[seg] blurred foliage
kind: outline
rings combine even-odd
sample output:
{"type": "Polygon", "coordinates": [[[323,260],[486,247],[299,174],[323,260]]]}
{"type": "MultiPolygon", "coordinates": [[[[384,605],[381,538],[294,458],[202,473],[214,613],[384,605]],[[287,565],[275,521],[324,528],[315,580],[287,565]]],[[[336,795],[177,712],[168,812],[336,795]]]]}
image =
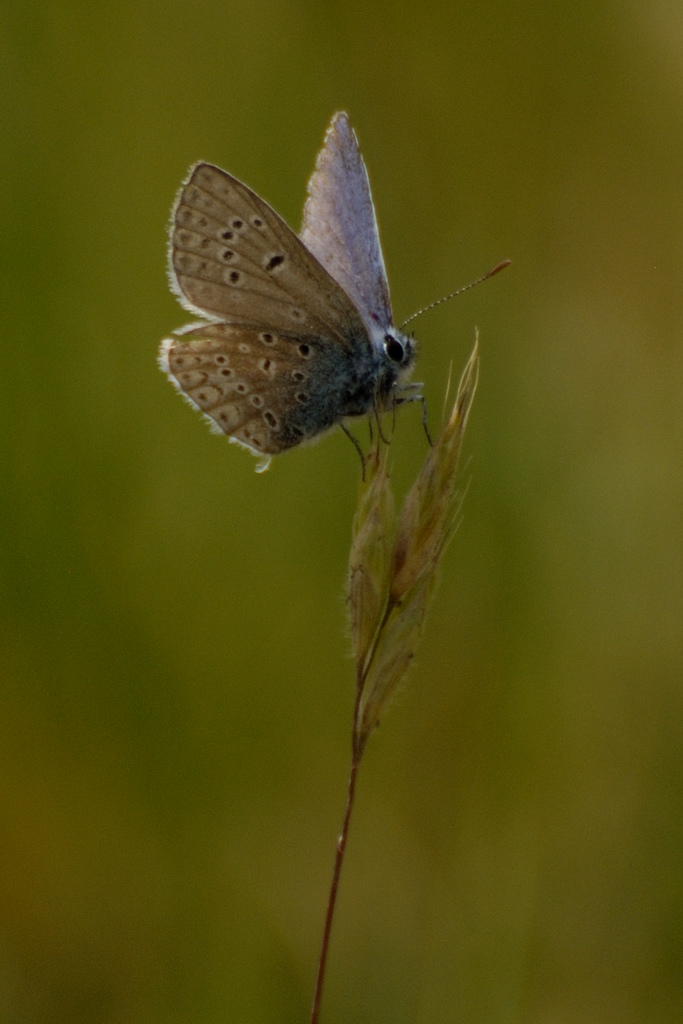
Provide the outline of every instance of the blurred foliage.
{"type": "MultiPolygon", "coordinates": [[[[0,12],[2,394],[0,408],[0,1020],[9,1024],[305,1021],[334,847],[343,808],[354,687],[342,596],[358,469],[358,457],[342,433],[283,457],[259,478],[252,459],[215,436],[181,403],[155,365],[158,340],[187,319],[165,286],[165,233],[171,201],[191,161],[210,159],[241,177],[298,227],[307,179],[332,111],[348,109],[370,169],[398,320],[509,257],[507,273],[417,321],[420,377],[437,420],[451,359],[457,376],[481,329],[481,377],[465,445],[469,489],[417,661],[404,696],[367,748],[333,938],[323,1022],[673,1024],[683,1018],[682,519],[683,11],[665,3],[492,4],[316,2],[6,1],[0,12]]],[[[419,409],[402,409],[392,458],[399,490],[425,456],[419,409]]]]}

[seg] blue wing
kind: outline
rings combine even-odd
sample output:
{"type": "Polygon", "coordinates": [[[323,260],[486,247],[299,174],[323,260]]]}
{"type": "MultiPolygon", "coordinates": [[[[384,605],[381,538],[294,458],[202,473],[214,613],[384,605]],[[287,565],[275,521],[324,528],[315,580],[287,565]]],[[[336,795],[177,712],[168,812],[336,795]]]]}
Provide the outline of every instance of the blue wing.
{"type": "Polygon", "coordinates": [[[386,333],[394,327],[387,279],[368,177],[355,134],[345,113],[334,114],[328,129],[323,147],[318,156],[315,169],[309,183],[301,236],[304,243],[353,301],[377,346],[386,333]]]}

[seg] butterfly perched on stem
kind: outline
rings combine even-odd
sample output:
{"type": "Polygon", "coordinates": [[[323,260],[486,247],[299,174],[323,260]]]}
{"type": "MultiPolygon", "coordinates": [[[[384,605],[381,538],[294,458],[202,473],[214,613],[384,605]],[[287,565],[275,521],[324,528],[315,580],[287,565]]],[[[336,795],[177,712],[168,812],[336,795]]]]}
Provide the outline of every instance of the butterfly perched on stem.
{"type": "MultiPolygon", "coordinates": [[[[414,361],[414,341],[394,327],[387,280],[368,178],[355,135],[344,112],[333,117],[309,185],[301,236],[297,236],[270,206],[245,185],[218,167],[203,162],[193,166],[177,197],[172,214],[169,260],[170,284],[184,306],[205,320],[162,341],[160,365],[180,392],[209,419],[213,427],[262,458],[256,469],[266,469],[271,457],[315,437],[347,419],[386,409],[399,395],[414,361]]],[[[403,398],[415,397],[420,385],[411,385],[403,398]]]]}

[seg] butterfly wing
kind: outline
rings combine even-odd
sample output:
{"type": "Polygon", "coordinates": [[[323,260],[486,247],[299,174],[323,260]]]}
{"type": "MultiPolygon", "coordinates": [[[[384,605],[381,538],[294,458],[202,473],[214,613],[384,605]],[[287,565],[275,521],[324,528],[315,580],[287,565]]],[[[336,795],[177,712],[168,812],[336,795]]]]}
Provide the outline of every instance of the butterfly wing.
{"type": "Polygon", "coordinates": [[[367,173],[356,138],[346,114],[342,112],[333,117],[308,187],[308,198],[305,206],[301,238],[306,246],[352,299],[362,316],[371,335],[376,334],[378,325],[388,331],[393,322],[388,283],[381,248],[376,217],[367,173]]]}
{"type": "Polygon", "coordinates": [[[272,329],[257,329],[222,322],[202,325],[162,341],[160,366],[190,403],[208,417],[214,427],[257,454],[266,455],[277,454],[325,431],[345,416],[367,412],[373,400],[374,382],[371,365],[361,366],[345,359],[339,360],[339,349],[316,336],[286,334],[272,329]]]}
{"type": "Polygon", "coordinates": [[[186,307],[198,314],[246,326],[266,325],[275,330],[317,335],[347,347],[368,336],[353,302],[283,220],[269,205],[241,182],[212,164],[200,163],[193,167],[178,196],[172,214],[169,270],[172,287],[186,307]]]}

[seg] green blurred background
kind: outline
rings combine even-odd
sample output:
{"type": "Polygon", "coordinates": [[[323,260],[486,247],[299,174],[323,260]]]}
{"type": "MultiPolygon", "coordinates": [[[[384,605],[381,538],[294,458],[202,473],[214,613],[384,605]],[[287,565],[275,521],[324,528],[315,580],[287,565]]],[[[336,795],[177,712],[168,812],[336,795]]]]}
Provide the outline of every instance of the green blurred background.
{"type": "MultiPolygon", "coordinates": [[[[683,7],[665,2],[494,3],[229,0],[84,2],[5,0],[0,16],[1,307],[2,311],[0,613],[0,1020],[5,1024],[303,1023],[307,1017],[335,841],[344,803],[353,689],[342,592],[359,461],[342,433],[277,460],[265,476],[254,475],[254,459],[218,438],[181,401],[155,366],[159,338],[186,321],[165,280],[166,225],[173,196],[192,161],[211,159],[246,181],[298,228],[307,180],[332,112],[348,109],[370,170],[398,320],[509,257],[506,273],[417,321],[419,370],[436,423],[451,360],[458,375],[480,326],[483,365],[466,444],[467,496],[420,651],[403,696],[369,746],[362,772],[331,952],[323,1024],[659,1023],[683,1020],[683,574],[682,519],[683,7]]],[[[418,409],[401,414],[393,457],[397,488],[405,487],[426,452],[418,409]]]]}

